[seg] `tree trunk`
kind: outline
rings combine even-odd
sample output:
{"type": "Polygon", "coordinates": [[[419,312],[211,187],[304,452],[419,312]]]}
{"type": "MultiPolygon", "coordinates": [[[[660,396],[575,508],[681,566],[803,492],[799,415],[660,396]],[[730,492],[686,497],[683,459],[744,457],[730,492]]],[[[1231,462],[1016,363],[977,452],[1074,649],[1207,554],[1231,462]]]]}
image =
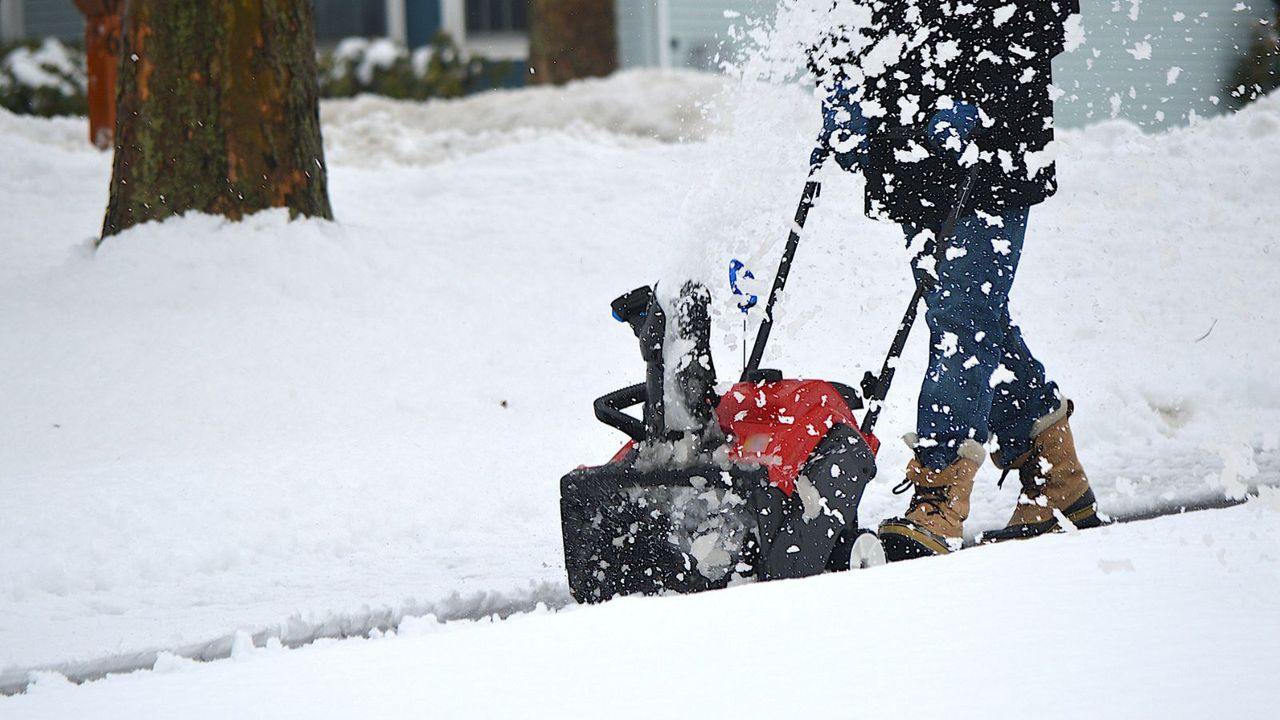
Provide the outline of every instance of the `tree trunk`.
{"type": "Polygon", "coordinates": [[[192,211],[224,215],[232,219],[266,208],[288,207],[292,214],[332,218],[318,117],[318,89],[311,0],[245,0],[206,2],[163,0],[127,0],[123,28],[113,175],[102,235],[104,239],[138,223],[192,211]]]}
{"type": "Polygon", "coordinates": [[[90,127],[90,141],[102,150],[112,147],[115,124],[116,96],[116,76],[120,62],[120,41],[122,0],[74,0],[86,19],[85,42],[88,116],[90,127]]]}
{"type": "Polygon", "coordinates": [[[533,73],[530,77],[531,82],[538,84],[561,84],[578,78],[608,75],[618,68],[618,53],[616,31],[615,0],[530,0],[531,25],[530,34],[530,63],[533,73]]]}

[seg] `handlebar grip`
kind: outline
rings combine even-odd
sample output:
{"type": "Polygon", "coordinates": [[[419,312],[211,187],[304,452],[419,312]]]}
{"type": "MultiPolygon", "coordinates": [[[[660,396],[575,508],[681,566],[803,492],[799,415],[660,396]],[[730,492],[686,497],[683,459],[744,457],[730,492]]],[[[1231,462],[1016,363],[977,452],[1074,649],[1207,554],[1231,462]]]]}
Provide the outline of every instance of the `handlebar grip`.
{"type": "Polygon", "coordinates": [[[646,438],[644,422],[622,412],[623,408],[631,407],[646,402],[648,398],[646,383],[640,383],[607,394],[595,400],[593,404],[596,417],[599,421],[624,433],[637,442],[643,442],[646,438]]]}

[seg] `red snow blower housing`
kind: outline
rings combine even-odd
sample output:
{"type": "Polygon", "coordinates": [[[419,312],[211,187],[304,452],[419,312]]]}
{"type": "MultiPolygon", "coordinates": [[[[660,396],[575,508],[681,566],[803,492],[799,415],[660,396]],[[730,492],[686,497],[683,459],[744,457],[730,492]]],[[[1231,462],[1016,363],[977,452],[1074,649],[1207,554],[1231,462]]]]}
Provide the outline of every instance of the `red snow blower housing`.
{"type": "MultiPolygon", "coordinates": [[[[749,359],[737,384],[718,394],[710,347],[709,291],[699,284],[687,283],[665,309],[650,287],[635,289],[612,302],[614,317],[629,324],[637,336],[647,368],[646,381],[595,400],[596,417],[632,438],[606,465],[578,468],[561,479],[561,511],[566,571],[573,596],[580,602],[600,602],[622,594],[684,593],[724,587],[737,581],[795,578],[885,562],[884,550],[875,534],[858,526],[858,509],[863,492],[876,473],[875,454],[880,443],[872,433],[929,280],[919,281],[879,374],[865,373],[858,392],[838,382],[784,378],[780,371],[759,368],[773,323],[774,306],[787,280],[801,233],[821,187],[814,177],[822,161],[812,166],[749,359]],[[622,412],[626,408],[643,404],[643,421],[622,412]],[[853,412],[863,408],[867,405],[860,425],[853,412]]],[[[960,184],[958,198],[938,233],[934,257],[940,263],[977,177],[976,163],[960,184]]]]}

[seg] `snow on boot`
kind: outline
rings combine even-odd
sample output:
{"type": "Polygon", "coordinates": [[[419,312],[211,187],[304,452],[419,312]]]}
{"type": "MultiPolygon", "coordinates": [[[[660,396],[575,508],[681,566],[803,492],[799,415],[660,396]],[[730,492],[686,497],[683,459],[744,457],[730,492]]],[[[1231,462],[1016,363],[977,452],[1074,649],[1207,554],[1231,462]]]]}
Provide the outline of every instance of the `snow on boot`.
{"type": "Polygon", "coordinates": [[[976,474],[985,457],[985,452],[975,440],[967,440],[959,447],[959,456],[952,464],[941,470],[930,469],[914,457],[907,466],[905,479],[894,491],[900,493],[914,486],[914,492],[907,511],[903,517],[886,520],[879,525],[879,536],[884,546],[886,558],[891,562],[918,557],[947,554],[961,547],[963,522],[969,514],[971,492],[976,474]]]}
{"type": "Polygon", "coordinates": [[[1076,528],[1090,528],[1103,524],[1097,512],[1097,502],[1077,455],[1069,422],[1074,406],[1071,401],[1065,399],[1059,409],[1040,419],[1033,426],[1033,448],[1002,469],[1007,473],[1017,469],[1022,486],[1017,505],[1005,528],[983,534],[982,541],[996,541],[1032,537],[1063,528],[1067,523],[1076,528]]]}

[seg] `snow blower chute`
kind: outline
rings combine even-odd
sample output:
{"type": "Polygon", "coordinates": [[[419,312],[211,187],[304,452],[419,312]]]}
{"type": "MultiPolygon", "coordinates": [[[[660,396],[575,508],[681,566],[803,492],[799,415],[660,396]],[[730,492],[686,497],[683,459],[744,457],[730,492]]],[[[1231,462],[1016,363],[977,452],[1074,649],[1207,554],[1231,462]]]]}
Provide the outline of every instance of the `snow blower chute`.
{"type": "MultiPolygon", "coordinates": [[[[561,512],[566,571],[573,596],[580,602],[599,602],[624,594],[686,593],[725,587],[736,582],[799,577],[884,563],[884,550],[873,532],[858,527],[858,508],[864,490],[876,473],[874,426],[926,287],[918,286],[879,374],[865,373],[859,391],[835,381],[785,378],[779,370],[759,368],[773,323],[774,306],[785,285],[804,224],[820,190],[814,166],[807,181],[749,358],[737,383],[718,395],[710,347],[709,293],[704,286],[688,282],[666,309],[649,286],[638,288],[612,301],[613,316],[633,328],[646,364],[646,381],[605,395],[594,401],[596,418],[632,438],[606,465],[574,469],[561,479],[561,512]],[[643,421],[622,411],[643,404],[643,421]],[[860,424],[854,412],[863,408],[867,407],[860,424]]],[[[939,237],[950,238],[977,174],[970,171],[939,237]]],[[[947,243],[939,241],[935,253],[941,258],[947,243]]]]}

